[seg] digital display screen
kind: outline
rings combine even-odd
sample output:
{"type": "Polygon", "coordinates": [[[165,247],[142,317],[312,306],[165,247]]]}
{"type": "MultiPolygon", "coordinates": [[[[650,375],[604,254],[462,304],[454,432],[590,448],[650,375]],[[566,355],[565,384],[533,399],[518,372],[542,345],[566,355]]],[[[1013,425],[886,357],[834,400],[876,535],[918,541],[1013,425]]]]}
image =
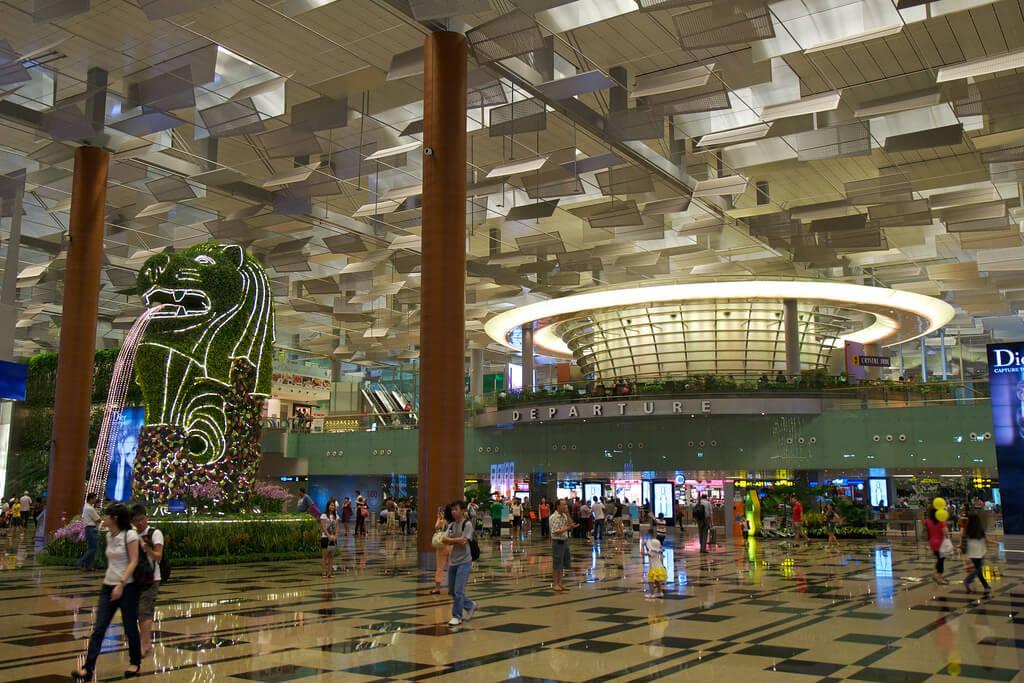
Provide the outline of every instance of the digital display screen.
{"type": "Polygon", "coordinates": [[[601,483],[594,482],[590,483],[584,483],[584,498],[589,502],[593,502],[594,497],[603,498],[603,487],[601,483]]]}
{"type": "Polygon", "coordinates": [[[508,367],[509,381],[509,389],[522,389],[523,383],[523,377],[522,366],[519,364],[509,363],[508,367]]]}
{"type": "Polygon", "coordinates": [[[651,499],[651,481],[644,480],[641,485],[642,499],[641,504],[645,507],[649,506],[651,499]]]}
{"type": "Polygon", "coordinates": [[[110,460],[105,493],[106,498],[117,501],[127,501],[131,499],[131,486],[133,466],[137,450],[140,431],[145,422],[145,411],[143,407],[127,407],[122,410],[116,436],[111,440],[109,456],[110,460]]]}
{"type": "Polygon", "coordinates": [[[872,507],[889,507],[887,491],[887,483],[885,479],[869,479],[870,497],[870,503],[872,507]]]}
{"type": "Polygon", "coordinates": [[[670,519],[674,517],[673,502],[673,484],[669,482],[656,482],[653,484],[654,490],[654,515],[656,518],[659,514],[663,514],[666,519],[670,519]]]}
{"type": "Polygon", "coordinates": [[[27,365],[21,363],[17,363],[5,361],[0,361],[0,399],[7,399],[19,401],[24,401],[26,396],[27,372],[27,365]]]}
{"type": "MultiPolygon", "coordinates": [[[[1024,484],[1024,342],[993,343],[987,346],[993,426],[993,437],[995,444],[1000,487],[1019,492],[1024,484]]],[[[1004,534],[1024,534],[1024,500],[1019,496],[1012,496],[1002,503],[1004,534]]]]}

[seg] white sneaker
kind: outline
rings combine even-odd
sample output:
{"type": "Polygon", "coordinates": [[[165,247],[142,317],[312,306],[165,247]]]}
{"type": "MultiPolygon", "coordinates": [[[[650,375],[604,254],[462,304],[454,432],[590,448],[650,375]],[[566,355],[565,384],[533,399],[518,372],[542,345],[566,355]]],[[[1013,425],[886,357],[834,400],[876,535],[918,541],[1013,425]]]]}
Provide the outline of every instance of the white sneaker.
{"type": "Polygon", "coordinates": [[[473,603],[471,607],[466,608],[463,618],[464,621],[470,621],[477,607],[477,603],[473,603]]]}
{"type": "Polygon", "coordinates": [[[448,621],[450,622],[447,622],[449,626],[456,626],[460,625],[462,620],[454,617],[453,618],[448,621]]]}

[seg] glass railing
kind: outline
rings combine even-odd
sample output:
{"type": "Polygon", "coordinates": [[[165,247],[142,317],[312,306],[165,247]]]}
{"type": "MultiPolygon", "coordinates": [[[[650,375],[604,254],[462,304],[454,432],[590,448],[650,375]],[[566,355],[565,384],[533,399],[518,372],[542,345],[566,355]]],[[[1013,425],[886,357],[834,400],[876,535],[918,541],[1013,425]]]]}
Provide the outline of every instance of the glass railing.
{"type": "MultiPolygon", "coordinates": [[[[705,396],[722,398],[783,397],[809,397],[822,399],[822,410],[844,410],[942,405],[964,406],[989,401],[989,384],[987,379],[970,379],[963,381],[906,382],[882,380],[869,380],[853,385],[848,384],[844,376],[805,373],[794,376],[703,376],[683,378],[657,378],[603,382],[571,382],[526,391],[492,392],[476,398],[466,396],[464,408],[465,423],[472,426],[475,415],[505,408],[608,400],[705,396]]],[[[386,413],[342,412],[327,414],[322,423],[310,420],[263,418],[263,430],[293,433],[404,430],[417,428],[416,420],[407,412],[386,413]]]]}
{"type": "Polygon", "coordinates": [[[607,381],[571,382],[525,390],[495,392],[484,396],[482,402],[485,407],[501,409],[527,405],[635,398],[683,397],[697,395],[740,397],[774,395],[823,398],[825,409],[844,409],[886,406],[895,407],[940,403],[962,405],[989,399],[988,379],[969,379],[965,381],[942,381],[916,382],[881,380],[868,380],[849,385],[846,376],[832,376],[814,372],[797,375],[725,376],[706,375],[680,378],[655,378],[607,381]]]}

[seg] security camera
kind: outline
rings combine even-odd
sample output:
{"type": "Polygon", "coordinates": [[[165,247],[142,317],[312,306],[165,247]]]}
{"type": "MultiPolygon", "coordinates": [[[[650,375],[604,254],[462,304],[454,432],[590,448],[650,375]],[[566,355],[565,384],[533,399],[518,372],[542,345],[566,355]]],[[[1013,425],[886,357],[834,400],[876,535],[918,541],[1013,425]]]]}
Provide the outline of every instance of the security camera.
{"type": "Polygon", "coordinates": [[[433,156],[433,151],[432,147],[425,147],[423,151],[424,155],[430,157],[428,156],[433,156]]]}

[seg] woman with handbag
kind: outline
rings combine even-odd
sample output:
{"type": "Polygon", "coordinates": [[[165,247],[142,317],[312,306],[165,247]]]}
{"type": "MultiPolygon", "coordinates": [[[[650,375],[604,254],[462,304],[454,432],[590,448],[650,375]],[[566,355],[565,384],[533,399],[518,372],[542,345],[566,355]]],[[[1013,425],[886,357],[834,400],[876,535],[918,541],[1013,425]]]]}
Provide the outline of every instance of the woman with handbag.
{"type": "Polygon", "coordinates": [[[138,610],[139,592],[134,576],[140,554],[138,534],[131,527],[131,512],[125,504],[116,503],[107,508],[105,524],[108,530],[105,553],[108,562],[95,615],[94,627],[90,639],[84,667],[75,669],[71,674],[74,681],[89,681],[93,679],[95,665],[108,628],[116,611],[121,611],[124,636],[127,641],[131,667],[124,672],[124,677],[134,677],[139,675],[142,658],[138,622],[138,610]]]}
{"type": "Polygon", "coordinates": [[[451,546],[444,543],[445,531],[447,526],[451,521],[450,505],[443,508],[439,506],[437,512],[432,539],[432,545],[435,549],[436,566],[434,580],[434,587],[428,594],[441,594],[441,583],[451,550],[451,546]]]}
{"type": "Polygon", "coordinates": [[[984,576],[983,570],[985,553],[989,544],[997,545],[988,539],[985,533],[983,520],[977,512],[971,512],[968,516],[966,525],[963,529],[963,549],[965,569],[969,568],[968,559],[973,565],[963,582],[965,590],[969,593],[973,592],[971,585],[976,577],[980,579],[985,595],[989,596],[991,588],[984,576]]]}
{"type": "Polygon", "coordinates": [[[928,515],[925,521],[928,537],[929,546],[936,558],[935,569],[935,582],[943,585],[949,583],[943,576],[945,558],[953,553],[952,542],[949,538],[949,531],[946,523],[938,520],[936,516],[936,508],[930,505],[928,509],[928,515]]]}

